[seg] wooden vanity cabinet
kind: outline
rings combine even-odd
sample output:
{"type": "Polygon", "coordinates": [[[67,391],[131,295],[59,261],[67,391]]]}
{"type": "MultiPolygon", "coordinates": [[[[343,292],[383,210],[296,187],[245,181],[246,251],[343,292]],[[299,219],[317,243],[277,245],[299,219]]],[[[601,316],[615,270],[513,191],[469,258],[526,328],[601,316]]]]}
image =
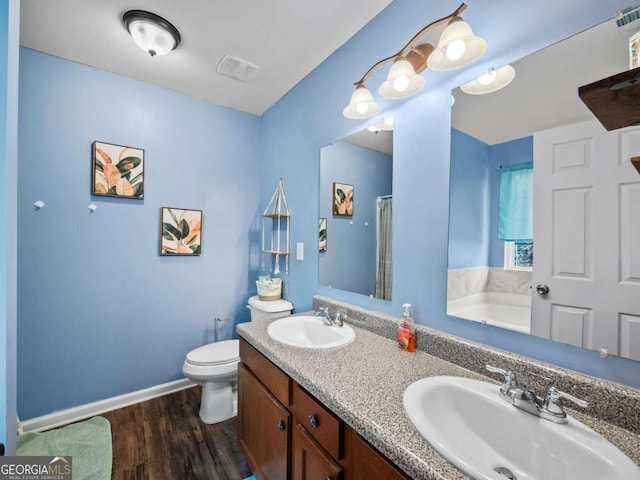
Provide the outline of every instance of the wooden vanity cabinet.
{"type": "Polygon", "coordinates": [[[341,465],[337,463],[314,437],[300,424],[297,424],[293,430],[292,449],[292,479],[297,480],[344,480],[343,469],[341,465]]]}
{"type": "Polygon", "coordinates": [[[238,418],[237,429],[239,446],[247,461],[258,478],[262,479],[285,480],[289,478],[292,417],[288,409],[290,402],[290,378],[246,342],[240,341],[240,352],[242,361],[238,368],[238,418]]]}
{"type": "Polygon", "coordinates": [[[350,427],[345,426],[345,458],[343,462],[345,474],[345,478],[349,480],[369,480],[373,479],[390,480],[407,480],[411,479],[394,465],[350,427]]]}
{"type": "Polygon", "coordinates": [[[241,450],[257,478],[261,480],[404,480],[410,479],[367,442],[310,394],[242,338],[240,344],[241,361],[238,372],[238,439],[241,450]]]}

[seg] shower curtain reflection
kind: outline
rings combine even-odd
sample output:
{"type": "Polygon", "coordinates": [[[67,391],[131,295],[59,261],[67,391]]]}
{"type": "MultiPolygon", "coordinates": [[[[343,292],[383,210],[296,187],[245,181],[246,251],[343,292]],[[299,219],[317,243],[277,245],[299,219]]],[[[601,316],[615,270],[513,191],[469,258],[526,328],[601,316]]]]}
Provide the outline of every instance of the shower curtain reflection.
{"type": "Polygon", "coordinates": [[[386,300],[391,300],[392,286],[392,196],[377,197],[377,256],[376,287],[376,297],[386,300]]]}

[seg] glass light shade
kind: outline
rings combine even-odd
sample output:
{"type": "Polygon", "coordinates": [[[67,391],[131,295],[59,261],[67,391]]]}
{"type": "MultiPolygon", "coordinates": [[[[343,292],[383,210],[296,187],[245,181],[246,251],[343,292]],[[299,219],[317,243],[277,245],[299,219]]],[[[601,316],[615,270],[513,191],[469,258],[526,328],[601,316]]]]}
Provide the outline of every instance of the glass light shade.
{"type": "Polygon", "coordinates": [[[416,73],[410,62],[402,57],[394,62],[388,74],[387,79],[383,82],[379,88],[378,93],[385,98],[400,98],[408,96],[420,91],[424,86],[424,78],[416,73]]]}
{"type": "Polygon", "coordinates": [[[162,18],[152,13],[144,11],[135,10],[124,13],[123,20],[124,24],[127,30],[131,35],[137,45],[152,56],[159,55],[165,55],[177,47],[181,40],[180,34],[174,26],[162,18]]]}
{"type": "Polygon", "coordinates": [[[351,119],[362,119],[369,118],[377,114],[381,110],[381,106],[375,102],[370,91],[363,85],[359,85],[352,95],[348,106],[343,111],[344,116],[351,119]]]}
{"type": "Polygon", "coordinates": [[[492,93],[505,87],[515,78],[515,70],[510,64],[502,67],[471,81],[461,85],[460,89],[467,94],[478,95],[492,93]]]}
{"type": "Polygon", "coordinates": [[[465,66],[471,63],[477,59],[486,51],[487,45],[484,39],[474,35],[470,26],[465,22],[460,19],[449,24],[442,33],[438,46],[430,55],[427,61],[428,67],[436,71],[444,71],[451,70],[465,66]]]}

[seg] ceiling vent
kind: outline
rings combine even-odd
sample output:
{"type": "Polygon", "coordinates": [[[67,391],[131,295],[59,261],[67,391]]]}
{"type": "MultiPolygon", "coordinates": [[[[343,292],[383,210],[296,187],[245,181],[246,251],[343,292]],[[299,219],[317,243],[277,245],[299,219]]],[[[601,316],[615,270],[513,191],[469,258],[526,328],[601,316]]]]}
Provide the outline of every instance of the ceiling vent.
{"type": "Polygon", "coordinates": [[[260,67],[245,60],[231,55],[225,55],[220,61],[217,67],[217,72],[234,79],[245,83],[249,83],[255,78],[259,71],[260,67]]]}

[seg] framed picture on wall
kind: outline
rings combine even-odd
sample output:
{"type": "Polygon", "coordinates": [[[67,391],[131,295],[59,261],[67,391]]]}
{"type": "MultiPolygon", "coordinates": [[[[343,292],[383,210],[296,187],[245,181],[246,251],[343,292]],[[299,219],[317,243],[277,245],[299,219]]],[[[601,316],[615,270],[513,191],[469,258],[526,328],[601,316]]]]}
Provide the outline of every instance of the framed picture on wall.
{"type": "Polygon", "coordinates": [[[170,207],[161,207],[161,216],[160,255],[200,255],[202,250],[202,227],[203,215],[202,210],[181,209],[170,207]]]}
{"type": "Polygon", "coordinates": [[[354,186],[348,184],[333,182],[333,215],[344,216],[352,216],[354,207],[354,186]]]}
{"type": "Polygon", "coordinates": [[[142,199],[144,192],[144,150],[137,148],[94,141],[92,145],[92,194],[96,195],[142,199]]]}
{"type": "Polygon", "coordinates": [[[321,217],[319,220],[319,252],[327,252],[327,218],[321,217]]]}

